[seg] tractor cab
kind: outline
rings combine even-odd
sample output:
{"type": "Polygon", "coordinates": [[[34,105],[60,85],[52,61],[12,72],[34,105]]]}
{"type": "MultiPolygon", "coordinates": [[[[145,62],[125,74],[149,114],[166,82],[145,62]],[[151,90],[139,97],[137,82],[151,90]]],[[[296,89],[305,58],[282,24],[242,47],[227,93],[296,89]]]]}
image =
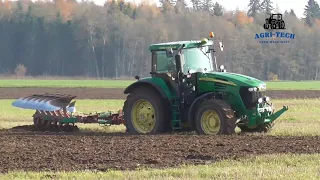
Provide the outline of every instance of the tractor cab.
{"type": "MultiPolygon", "coordinates": [[[[149,48],[152,54],[152,65],[151,74],[154,76],[163,76],[163,74],[170,76],[174,79],[177,77],[178,73],[185,75],[189,75],[195,73],[204,73],[216,71],[220,71],[225,72],[224,66],[222,65],[218,68],[216,61],[215,53],[214,44],[213,40],[209,40],[204,38],[200,41],[181,41],[165,43],[153,44],[149,48]],[[179,56],[180,62],[177,62],[175,56],[179,56]],[[181,69],[179,73],[177,68],[181,69]],[[181,68],[176,66],[180,66],[181,64],[181,68]]],[[[220,48],[223,52],[223,46],[220,41],[220,48]]],[[[213,33],[210,33],[210,37],[213,38],[213,33]]]]}
{"type": "Polygon", "coordinates": [[[179,41],[175,42],[156,44],[152,45],[149,49],[151,50],[152,56],[152,74],[160,73],[166,73],[175,74],[176,70],[176,66],[175,55],[179,53],[181,55],[182,71],[183,74],[187,74],[191,72],[201,72],[214,71],[213,62],[210,49],[211,42],[191,41],[179,41]],[[181,49],[178,48],[184,45],[181,49]]]}

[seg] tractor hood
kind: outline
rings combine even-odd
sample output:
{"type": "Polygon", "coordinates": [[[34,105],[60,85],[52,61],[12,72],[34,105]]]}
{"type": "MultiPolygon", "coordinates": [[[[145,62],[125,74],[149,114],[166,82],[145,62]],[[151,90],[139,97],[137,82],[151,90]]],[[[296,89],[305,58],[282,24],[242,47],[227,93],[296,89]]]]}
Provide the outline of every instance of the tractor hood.
{"type": "Polygon", "coordinates": [[[265,90],[266,86],[266,84],[262,81],[259,80],[252,77],[247,76],[240,74],[224,72],[208,72],[204,73],[200,73],[199,76],[199,80],[216,82],[219,83],[232,85],[237,86],[256,87],[257,87],[261,90],[265,90]]]}

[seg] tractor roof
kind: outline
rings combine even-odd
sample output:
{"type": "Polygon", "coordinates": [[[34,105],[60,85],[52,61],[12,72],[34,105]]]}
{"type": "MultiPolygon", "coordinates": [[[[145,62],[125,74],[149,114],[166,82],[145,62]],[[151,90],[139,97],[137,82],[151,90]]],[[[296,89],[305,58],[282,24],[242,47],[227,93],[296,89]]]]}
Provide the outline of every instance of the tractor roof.
{"type": "MultiPolygon", "coordinates": [[[[191,41],[181,41],[171,42],[163,43],[153,44],[149,46],[149,50],[153,51],[156,50],[165,50],[167,48],[177,49],[183,44],[185,44],[185,47],[183,48],[192,48],[199,47],[199,45],[201,42],[200,40],[196,41],[195,40],[191,41]]],[[[212,45],[213,43],[213,41],[209,40],[207,43],[203,44],[203,46],[212,45]]]]}

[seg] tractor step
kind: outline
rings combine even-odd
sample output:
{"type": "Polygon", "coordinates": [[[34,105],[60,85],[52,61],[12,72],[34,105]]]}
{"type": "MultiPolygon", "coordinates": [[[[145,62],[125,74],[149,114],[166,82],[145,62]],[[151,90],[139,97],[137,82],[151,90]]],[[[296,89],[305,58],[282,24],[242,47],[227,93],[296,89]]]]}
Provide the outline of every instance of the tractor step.
{"type": "Polygon", "coordinates": [[[173,97],[172,104],[172,129],[175,130],[181,130],[182,128],[180,117],[180,112],[179,108],[180,108],[179,98],[175,97],[173,97]]]}

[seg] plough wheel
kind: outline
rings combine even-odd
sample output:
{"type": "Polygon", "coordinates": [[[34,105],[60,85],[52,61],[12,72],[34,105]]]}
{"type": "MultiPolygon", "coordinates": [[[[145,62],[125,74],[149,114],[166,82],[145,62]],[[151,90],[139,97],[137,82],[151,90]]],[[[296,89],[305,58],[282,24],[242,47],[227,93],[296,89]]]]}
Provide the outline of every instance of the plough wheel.
{"type": "Polygon", "coordinates": [[[152,88],[146,87],[136,88],[132,93],[130,93],[125,102],[123,106],[125,123],[127,128],[127,133],[138,134],[150,134],[163,133],[169,129],[170,121],[170,117],[167,115],[171,115],[169,106],[170,107],[166,100],[161,97],[161,95],[152,88]]]}

